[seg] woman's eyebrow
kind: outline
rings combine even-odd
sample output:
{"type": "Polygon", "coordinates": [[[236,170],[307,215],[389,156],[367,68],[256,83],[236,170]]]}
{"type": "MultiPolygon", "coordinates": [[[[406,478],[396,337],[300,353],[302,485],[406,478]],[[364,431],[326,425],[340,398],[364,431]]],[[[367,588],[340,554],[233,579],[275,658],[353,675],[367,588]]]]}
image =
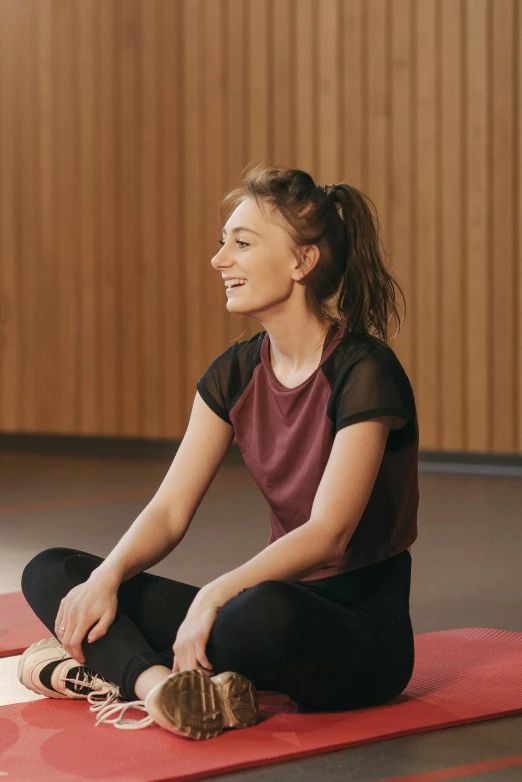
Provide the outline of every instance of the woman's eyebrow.
{"type": "MultiPolygon", "coordinates": [[[[239,226],[232,229],[232,233],[236,233],[242,231],[248,231],[253,233],[257,235],[262,238],[260,234],[252,229],[245,226],[239,226]]],[[[223,228],[222,231],[223,234],[226,234],[226,229],[223,228]]]]}

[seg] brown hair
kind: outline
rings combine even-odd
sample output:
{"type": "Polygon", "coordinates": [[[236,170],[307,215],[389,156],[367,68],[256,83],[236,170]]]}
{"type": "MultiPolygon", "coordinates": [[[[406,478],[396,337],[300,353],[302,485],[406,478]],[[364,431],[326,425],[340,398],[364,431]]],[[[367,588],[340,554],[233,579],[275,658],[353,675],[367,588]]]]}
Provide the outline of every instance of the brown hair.
{"type": "Polygon", "coordinates": [[[221,218],[224,224],[237,206],[247,197],[253,198],[262,211],[264,202],[279,210],[290,226],[290,235],[296,246],[294,253],[298,258],[299,248],[309,245],[317,245],[321,257],[304,279],[307,303],[319,319],[335,322],[335,310],[346,326],[345,338],[375,336],[385,342],[396,336],[402,325],[396,304],[394,285],[399,289],[406,307],[403,291],[387,270],[383,261],[385,254],[375,207],[371,199],[356,188],[343,182],[329,186],[316,186],[311,175],[301,170],[262,164],[246,166],[240,185],[226,192],[221,204],[221,218]],[[393,337],[388,337],[388,322],[393,315],[397,318],[398,328],[393,337]],[[367,202],[374,207],[374,218],[367,202]]]}

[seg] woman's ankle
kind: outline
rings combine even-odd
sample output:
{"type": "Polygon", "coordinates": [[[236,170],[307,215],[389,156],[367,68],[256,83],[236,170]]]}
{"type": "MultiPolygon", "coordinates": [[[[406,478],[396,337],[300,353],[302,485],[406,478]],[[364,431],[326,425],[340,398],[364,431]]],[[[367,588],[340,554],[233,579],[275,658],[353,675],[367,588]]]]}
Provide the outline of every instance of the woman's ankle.
{"type": "Polygon", "coordinates": [[[150,691],[161,682],[167,678],[172,672],[168,667],[160,665],[154,665],[141,673],[136,680],[134,687],[137,699],[144,701],[150,691]]]}

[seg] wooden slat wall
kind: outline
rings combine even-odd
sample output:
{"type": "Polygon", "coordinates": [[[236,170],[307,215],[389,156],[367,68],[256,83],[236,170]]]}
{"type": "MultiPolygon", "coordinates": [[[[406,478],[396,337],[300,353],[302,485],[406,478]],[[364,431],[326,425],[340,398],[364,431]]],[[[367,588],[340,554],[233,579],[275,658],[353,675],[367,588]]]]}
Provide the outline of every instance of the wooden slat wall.
{"type": "Polygon", "coordinates": [[[210,265],[220,237],[219,200],[249,162],[264,162],[307,169],[319,184],[345,180],[366,192],[376,204],[392,270],[406,294],[408,319],[392,345],[407,370],[416,393],[423,449],[522,454],[522,223],[520,211],[522,183],[522,2],[513,0],[0,0],[0,431],[182,438],[188,421],[198,379],[211,361],[235,339],[247,339],[261,329],[260,323],[227,313],[223,283],[210,265]]]}

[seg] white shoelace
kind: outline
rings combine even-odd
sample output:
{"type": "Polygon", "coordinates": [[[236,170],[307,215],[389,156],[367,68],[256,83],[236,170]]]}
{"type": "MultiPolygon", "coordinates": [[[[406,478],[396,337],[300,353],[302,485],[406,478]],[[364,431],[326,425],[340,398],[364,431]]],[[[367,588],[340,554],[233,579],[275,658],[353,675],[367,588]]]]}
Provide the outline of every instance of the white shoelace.
{"type": "Polygon", "coordinates": [[[85,687],[91,688],[92,692],[87,695],[88,700],[91,695],[97,694],[113,693],[114,689],[116,692],[112,695],[111,700],[115,697],[120,694],[119,688],[115,685],[106,681],[81,665],[79,669],[75,677],[62,676],[58,677],[61,682],[70,682],[75,685],[74,690],[81,689],[85,687]]]}
{"type": "Polygon", "coordinates": [[[103,683],[87,695],[87,699],[91,705],[90,707],[90,711],[101,711],[106,705],[111,704],[120,697],[120,691],[118,686],[108,683],[103,683]]]}
{"type": "Polygon", "coordinates": [[[77,687],[91,687],[92,691],[87,695],[87,699],[90,704],[90,711],[94,712],[98,711],[95,727],[104,722],[112,723],[115,727],[123,729],[140,729],[155,724],[153,718],[148,715],[144,701],[138,700],[129,702],[125,701],[121,702],[116,700],[121,696],[119,687],[98,677],[91,674],[84,670],[80,679],[80,672],[76,673],[76,678],[60,677],[60,681],[70,681],[77,687]],[[147,716],[140,720],[132,719],[122,719],[123,715],[127,709],[131,707],[146,712],[147,716]],[[120,711],[118,716],[112,718],[110,717],[120,711]]]}
{"type": "MultiPolygon", "coordinates": [[[[140,700],[125,702],[113,703],[108,699],[107,703],[101,705],[96,705],[95,709],[100,711],[97,716],[95,727],[103,722],[112,723],[116,728],[127,729],[140,729],[148,727],[156,723],[148,713],[144,701],[140,700]],[[139,720],[133,719],[122,719],[125,711],[130,708],[137,709],[146,712],[146,716],[139,720]],[[117,716],[111,718],[115,713],[117,716]]],[[[90,710],[94,710],[92,706],[90,710]]]]}

